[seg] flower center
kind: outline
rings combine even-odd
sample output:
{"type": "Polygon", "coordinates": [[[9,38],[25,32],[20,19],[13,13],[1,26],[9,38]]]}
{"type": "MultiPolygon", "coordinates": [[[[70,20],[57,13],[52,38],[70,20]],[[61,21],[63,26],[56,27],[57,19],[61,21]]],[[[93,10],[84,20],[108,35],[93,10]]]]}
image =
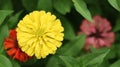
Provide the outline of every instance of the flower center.
{"type": "Polygon", "coordinates": [[[97,29],[96,28],[96,33],[93,33],[88,36],[91,37],[100,38],[104,38],[101,36],[102,32],[101,32],[97,29]]]}
{"type": "Polygon", "coordinates": [[[36,36],[39,37],[37,38],[42,37],[43,34],[44,36],[45,30],[41,28],[42,29],[38,29],[36,32],[36,36]]]}

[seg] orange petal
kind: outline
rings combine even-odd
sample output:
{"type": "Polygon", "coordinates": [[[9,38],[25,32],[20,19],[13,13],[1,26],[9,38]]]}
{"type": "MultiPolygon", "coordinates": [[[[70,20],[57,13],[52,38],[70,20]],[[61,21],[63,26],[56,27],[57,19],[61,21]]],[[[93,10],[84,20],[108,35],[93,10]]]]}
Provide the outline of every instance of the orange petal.
{"type": "Polygon", "coordinates": [[[17,34],[16,30],[10,30],[9,35],[10,33],[10,38],[14,39],[15,41],[16,39],[16,32],[17,34]]]}
{"type": "Polygon", "coordinates": [[[16,47],[15,44],[13,40],[9,38],[6,38],[4,42],[4,48],[7,49],[16,47]]]}
{"type": "Polygon", "coordinates": [[[13,49],[9,49],[7,52],[7,54],[11,57],[13,57],[14,54],[15,56],[16,50],[17,52],[16,48],[11,48],[13,49]]]}

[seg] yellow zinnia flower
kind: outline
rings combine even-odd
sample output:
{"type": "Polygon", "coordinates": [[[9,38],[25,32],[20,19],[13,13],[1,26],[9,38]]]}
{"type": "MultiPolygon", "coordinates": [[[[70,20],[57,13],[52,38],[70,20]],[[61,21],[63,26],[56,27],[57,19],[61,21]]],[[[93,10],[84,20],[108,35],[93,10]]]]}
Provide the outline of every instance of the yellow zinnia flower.
{"type": "Polygon", "coordinates": [[[64,28],[63,28],[59,19],[58,18],[57,20],[55,15],[51,15],[51,13],[49,12],[46,13],[45,11],[33,11],[33,12],[27,15],[21,20],[20,21],[17,26],[18,26],[16,30],[17,32],[17,38],[19,46],[23,52],[27,53],[30,57],[31,56],[35,55],[37,58],[37,59],[44,58],[49,54],[54,54],[56,51],[58,46],[59,47],[60,47],[62,43],[61,42],[63,39],[64,34],[62,33],[64,30],[64,28]]]}

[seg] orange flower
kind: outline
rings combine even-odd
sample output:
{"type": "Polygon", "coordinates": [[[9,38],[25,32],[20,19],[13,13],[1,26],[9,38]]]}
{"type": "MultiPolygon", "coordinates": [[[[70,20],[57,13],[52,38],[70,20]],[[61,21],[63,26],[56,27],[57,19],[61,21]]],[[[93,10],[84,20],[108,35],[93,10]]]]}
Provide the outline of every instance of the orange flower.
{"type": "Polygon", "coordinates": [[[31,58],[31,57],[26,54],[27,53],[22,52],[20,48],[18,46],[16,35],[16,30],[10,30],[9,37],[5,38],[4,45],[4,47],[7,53],[10,57],[14,57],[12,58],[18,60],[22,62],[26,62],[27,60],[31,58]]]}

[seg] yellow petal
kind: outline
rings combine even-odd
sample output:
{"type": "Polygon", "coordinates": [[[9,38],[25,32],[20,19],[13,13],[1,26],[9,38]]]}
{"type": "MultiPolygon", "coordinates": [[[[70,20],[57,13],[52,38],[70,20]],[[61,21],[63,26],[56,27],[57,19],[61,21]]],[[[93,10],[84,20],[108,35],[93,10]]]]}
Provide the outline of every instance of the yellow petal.
{"type": "Polygon", "coordinates": [[[34,11],[32,12],[31,13],[26,15],[22,20],[20,20],[17,26],[16,32],[17,30],[17,36],[18,44],[22,51],[29,55],[30,56],[31,56],[35,55],[37,59],[44,58],[48,55],[50,54],[54,54],[56,51],[58,46],[59,48],[62,44],[61,40],[62,42],[64,35],[63,33],[64,29],[65,28],[63,28],[60,20],[55,18],[57,17],[49,12],[46,13],[45,11],[34,11]]]}
{"type": "Polygon", "coordinates": [[[35,51],[35,55],[37,59],[40,59],[41,57],[41,53],[42,45],[41,45],[38,43],[36,43],[35,51]]]}

